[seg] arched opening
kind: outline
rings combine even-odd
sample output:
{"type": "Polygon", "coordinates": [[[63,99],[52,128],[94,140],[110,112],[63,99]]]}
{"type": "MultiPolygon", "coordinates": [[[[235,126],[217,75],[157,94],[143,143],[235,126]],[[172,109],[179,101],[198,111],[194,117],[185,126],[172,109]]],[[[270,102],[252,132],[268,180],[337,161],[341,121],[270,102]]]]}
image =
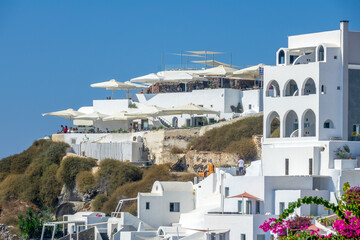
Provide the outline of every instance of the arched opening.
{"type": "Polygon", "coordinates": [[[303,92],[302,90],[303,95],[317,94],[316,93],[316,86],[314,80],[312,78],[308,78],[305,82],[303,88],[303,92]]]}
{"type": "Polygon", "coordinates": [[[285,54],[284,50],[280,50],[278,56],[278,64],[284,64],[285,62],[285,54]]]}
{"type": "Polygon", "coordinates": [[[280,136],[280,118],[278,113],[274,111],[269,114],[267,120],[267,132],[266,137],[269,138],[279,138],[280,136]]]}
{"type": "Polygon", "coordinates": [[[310,109],[307,109],[303,115],[303,133],[302,133],[304,137],[309,137],[316,136],[316,117],[314,112],[310,109]]]}
{"type": "Polygon", "coordinates": [[[57,206],[56,212],[55,214],[56,218],[62,217],[64,215],[68,215],[75,214],[76,212],[76,208],[74,204],[70,202],[68,202],[61,204],[58,208],[57,206]]]}
{"type": "Polygon", "coordinates": [[[296,113],[292,110],[291,110],[285,115],[284,122],[284,137],[298,137],[298,117],[296,113]]]}
{"type": "Polygon", "coordinates": [[[266,96],[269,97],[279,97],[280,95],[280,88],[278,82],[275,80],[271,80],[268,85],[268,86],[266,90],[266,96]]]}
{"type": "Polygon", "coordinates": [[[318,61],[324,61],[325,55],[324,47],[321,45],[320,47],[319,45],[318,52],[318,61]]]}
{"type": "Polygon", "coordinates": [[[333,122],[329,119],[325,121],[323,127],[324,128],[334,128],[334,126],[333,122]]]}
{"type": "Polygon", "coordinates": [[[173,117],[172,122],[172,124],[174,128],[178,128],[178,118],[177,117],[173,117]]]}
{"type": "Polygon", "coordinates": [[[295,81],[293,80],[289,80],[286,84],[284,90],[284,96],[297,96],[299,95],[298,91],[298,87],[295,81]]]}

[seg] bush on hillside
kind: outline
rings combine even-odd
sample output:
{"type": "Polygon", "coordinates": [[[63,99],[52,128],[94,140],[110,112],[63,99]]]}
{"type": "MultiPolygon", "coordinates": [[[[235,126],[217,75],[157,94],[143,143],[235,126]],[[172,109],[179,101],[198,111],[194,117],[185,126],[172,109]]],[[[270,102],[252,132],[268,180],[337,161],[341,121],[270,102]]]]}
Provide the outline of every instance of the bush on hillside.
{"type": "Polygon", "coordinates": [[[127,182],[136,181],[142,179],[142,171],[139,167],[132,165],[128,163],[121,162],[117,160],[111,159],[106,159],[101,161],[97,175],[98,182],[101,188],[103,188],[105,192],[109,195],[118,187],[122,185],[127,182]]]}
{"type": "Polygon", "coordinates": [[[25,177],[24,175],[16,174],[9,174],[0,184],[0,204],[4,202],[5,201],[15,200],[19,198],[23,192],[25,187],[25,177]]]}
{"type": "Polygon", "coordinates": [[[99,196],[98,194],[92,202],[91,201],[91,206],[93,211],[101,211],[102,208],[105,202],[108,201],[108,197],[104,194],[99,194],[99,196]]]}
{"type": "Polygon", "coordinates": [[[84,193],[91,189],[93,189],[97,184],[94,176],[91,171],[83,171],[79,173],[78,173],[76,177],[76,185],[79,190],[80,191],[84,193]]]}
{"type": "Polygon", "coordinates": [[[51,143],[45,151],[43,155],[43,160],[42,164],[44,167],[49,166],[52,164],[56,164],[59,165],[62,158],[65,156],[66,152],[66,148],[70,147],[69,146],[68,144],[61,142],[51,142],[51,143]]]}
{"type": "Polygon", "coordinates": [[[242,138],[242,139],[238,141],[234,141],[229,144],[229,145],[225,150],[226,152],[235,153],[239,155],[240,157],[246,161],[251,161],[256,160],[257,156],[257,151],[256,146],[254,142],[251,138],[242,138]]]}
{"type": "Polygon", "coordinates": [[[65,184],[68,188],[72,188],[74,185],[76,177],[77,174],[82,171],[89,171],[93,168],[92,167],[96,166],[97,160],[90,158],[72,157],[68,157],[64,159],[60,162],[60,167],[57,172],[56,176],[58,181],[65,184]]]}
{"type": "Polygon", "coordinates": [[[207,132],[202,136],[196,138],[189,144],[189,148],[200,151],[225,151],[229,146],[233,142],[239,141],[243,138],[250,138],[254,135],[261,135],[263,128],[263,116],[255,116],[253,117],[248,117],[240,120],[234,123],[217,128],[215,128],[207,132]]]}
{"type": "Polygon", "coordinates": [[[61,192],[62,186],[62,184],[55,178],[57,171],[58,167],[56,164],[52,164],[47,168],[46,169],[41,178],[40,195],[42,206],[48,207],[52,209],[54,209],[57,203],[57,198],[61,192]]]}
{"type": "MultiPolygon", "coordinates": [[[[110,213],[115,210],[115,208],[119,200],[126,198],[130,198],[137,197],[138,192],[150,192],[152,188],[153,183],[156,181],[170,181],[174,179],[170,175],[169,168],[170,170],[169,164],[162,164],[160,165],[153,165],[149,168],[144,171],[143,178],[139,181],[134,182],[130,182],[116,188],[116,189],[111,195],[108,201],[103,204],[102,210],[106,213],[110,213]]],[[[131,203],[136,204],[137,203],[131,203]]]]}

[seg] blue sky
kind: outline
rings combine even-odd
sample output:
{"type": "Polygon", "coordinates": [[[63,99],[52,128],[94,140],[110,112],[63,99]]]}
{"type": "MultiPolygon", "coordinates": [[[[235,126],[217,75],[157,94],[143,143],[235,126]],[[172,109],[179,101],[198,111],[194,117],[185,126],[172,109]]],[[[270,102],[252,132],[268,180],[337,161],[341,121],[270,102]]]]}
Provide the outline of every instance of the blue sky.
{"type": "MultiPolygon", "coordinates": [[[[65,119],[53,117],[42,117],[40,113],[92,105],[92,99],[104,99],[111,94],[105,90],[91,88],[89,84],[114,79],[126,81],[134,77],[157,71],[161,65],[161,54],[165,51],[165,64],[179,64],[179,58],[168,53],[190,50],[209,50],[227,52],[232,52],[232,61],[234,65],[242,66],[260,63],[274,64],[277,49],[287,45],[287,36],[322,31],[339,29],[339,21],[345,19],[350,21],[350,30],[360,31],[360,0],[324,1],[238,1],[183,0],[179,1],[86,1],[51,1],[45,0],[24,1],[0,0],[0,101],[1,117],[0,158],[20,152],[30,146],[34,140],[41,138],[58,130],[60,125],[69,123],[65,119]]],[[[116,91],[115,97],[120,98],[125,94],[116,91]]],[[[229,61],[225,56],[221,60],[229,61]]]]}

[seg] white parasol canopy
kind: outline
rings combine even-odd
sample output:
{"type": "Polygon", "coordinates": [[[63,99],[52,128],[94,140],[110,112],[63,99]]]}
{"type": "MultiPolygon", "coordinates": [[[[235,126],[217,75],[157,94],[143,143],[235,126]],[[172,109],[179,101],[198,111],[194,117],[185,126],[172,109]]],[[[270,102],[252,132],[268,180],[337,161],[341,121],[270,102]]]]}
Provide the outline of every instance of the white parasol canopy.
{"type": "Polygon", "coordinates": [[[147,118],[143,118],[135,116],[134,117],[132,116],[127,116],[127,111],[122,111],[117,113],[104,118],[103,117],[103,121],[125,121],[137,119],[145,119],[147,118]]]}
{"type": "Polygon", "coordinates": [[[42,114],[42,116],[55,116],[62,117],[68,119],[69,119],[70,123],[70,127],[71,125],[71,120],[78,116],[83,115],[83,113],[75,110],[71,108],[68,109],[54,112],[46,113],[42,114]]]}
{"type": "Polygon", "coordinates": [[[259,77],[259,70],[260,66],[261,68],[265,66],[265,64],[260,64],[246,68],[235,71],[231,74],[235,77],[249,77],[254,78],[254,79],[259,77]]]}
{"type": "Polygon", "coordinates": [[[127,95],[128,97],[129,90],[136,89],[142,89],[147,87],[145,86],[141,86],[138,84],[127,83],[116,81],[115,79],[111,79],[111,80],[103,82],[91,84],[90,86],[93,87],[100,88],[104,88],[108,90],[112,90],[112,96],[114,90],[125,90],[127,91],[127,95]]]}
{"type": "Polygon", "coordinates": [[[190,103],[190,104],[174,107],[172,108],[167,110],[168,113],[177,114],[189,114],[191,115],[196,114],[200,115],[207,114],[219,114],[219,111],[217,111],[190,103]]]}
{"type": "Polygon", "coordinates": [[[142,76],[134,78],[131,79],[130,82],[145,83],[145,84],[148,83],[153,84],[158,82],[162,80],[161,79],[158,75],[154,73],[152,73],[142,76]]]}
{"type": "Polygon", "coordinates": [[[220,66],[208,69],[207,69],[200,71],[197,72],[198,75],[213,76],[225,76],[230,75],[234,72],[238,70],[233,68],[232,68],[222,65],[220,65],[220,66]]]}
{"type": "Polygon", "coordinates": [[[76,117],[73,119],[88,120],[101,120],[106,117],[110,115],[103,114],[98,112],[92,112],[94,113],[84,114],[76,117]]]}
{"type": "Polygon", "coordinates": [[[169,115],[173,115],[173,114],[168,112],[168,109],[163,108],[155,105],[150,105],[152,106],[146,106],[129,113],[124,114],[127,116],[128,116],[141,118],[162,116],[169,115]]]}
{"type": "Polygon", "coordinates": [[[206,65],[205,64],[209,66],[214,66],[212,67],[223,65],[229,67],[239,67],[237,66],[236,66],[228,64],[214,60],[198,60],[194,61],[191,62],[195,63],[202,64],[206,65]]]}

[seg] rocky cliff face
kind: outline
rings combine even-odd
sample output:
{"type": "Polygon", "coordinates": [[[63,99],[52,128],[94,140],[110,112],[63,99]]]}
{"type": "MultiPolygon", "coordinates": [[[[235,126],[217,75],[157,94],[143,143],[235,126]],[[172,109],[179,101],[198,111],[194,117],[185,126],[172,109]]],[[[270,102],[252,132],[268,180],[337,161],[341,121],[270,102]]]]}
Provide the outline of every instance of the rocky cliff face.
{"type": "Polygon", "coordinates": [[[4,225],[2,224],[0,224],[0,240],[17,240],[19,239],[17,235],[16,234],[12,234],[10,230],[14,228],[13,227],[4,225]]]}

